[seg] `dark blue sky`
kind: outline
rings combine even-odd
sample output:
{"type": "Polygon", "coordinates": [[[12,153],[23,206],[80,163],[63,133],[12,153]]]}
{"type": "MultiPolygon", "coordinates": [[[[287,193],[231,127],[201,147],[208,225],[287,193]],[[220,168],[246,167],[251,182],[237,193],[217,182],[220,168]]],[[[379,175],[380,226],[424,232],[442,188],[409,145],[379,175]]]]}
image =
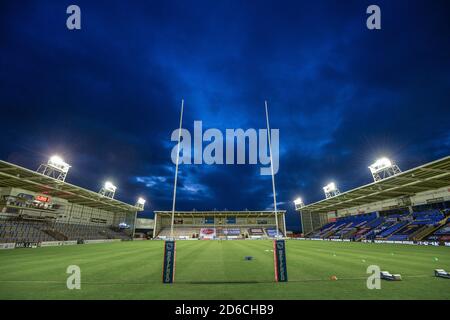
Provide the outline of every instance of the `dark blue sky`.
{"type": "MultiPolygon", "coordinates": [[[[298,229],[298,219],[293,210],[292,200],[300,195],[309,203],[323,198],[322,186],[332,180],[344,191],[372,181],[367,165],[382,155],[393,158],[403,170],[448,155],[450,148],[450,31],[448,1],[77,1],[3,1],[0,5],[0,85],[1,131],[0,158],[33,169],[53,154],[60,154],[73,166],[67,181],[96,191],[107,178],[113,180],[118,186],[117,198],[131,203],[140,194],[149,200],[146,212],[171,209],[174,166],[170,158],[172,131],[178,126],[181,97],[185,99],[185,127],[192,130],[193,120],[202,120],[205,128],[265,128],[264,99],[269,101],[272,128],[280,128],[280,168],[276,178],[278,199],[281,208],[289,210],[288,223],[291,229],[298,229]],[[66,27],[66,7],[71,4],[80,5],[82,14],[82,30],[70,32],[66,27]],[[378,3],[382,12],[382,30],[371,31],[366,28],[366,7],[378,3]]],[[[185,166],[180,167],[177,209],[264,209],[271,206],[271,179],[259,176],[259,166],[185,166]]]]}

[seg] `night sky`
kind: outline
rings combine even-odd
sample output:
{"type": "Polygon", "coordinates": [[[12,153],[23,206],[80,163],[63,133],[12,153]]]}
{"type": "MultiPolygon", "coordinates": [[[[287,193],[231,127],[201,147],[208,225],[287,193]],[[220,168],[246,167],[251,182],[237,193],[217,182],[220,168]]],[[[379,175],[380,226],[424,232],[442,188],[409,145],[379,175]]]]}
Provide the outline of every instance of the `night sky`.
{"type": "MultiPolygon", "coordinates": [[[[117,199],[134,203],[138,195],[148,200],[144,216],[152,217],[152,210],[170,210],[174,175],[170,152],[175,143],[170,140],[171,132],[178,127],[181,98],[185,99],[184,127],[192,131],[194,120],[202,120],[204,128],[217,128],[225,132],[226,128],[265,128],[264,99],[269,101],[271,127],[280,129],[280,167],[276,179],[279,208],[288,210],[288,229],[299,230],[299,221],[291,201],[300,195],[307,204],[324,198],[322,186],[334,180],[342,192],[373,181],[367,166],[381,156],[391,157],[404,170],[447,155],[450,149],[450,31],[449,1],[84,1],[37,1],[2,1],[0,5],[0,159],[35,169],[51,155],[58,154],[73,166],[66,181],[96,191],[107,178],[118,186],[117,199]],[[381,7],[382,30],[366,29],[366,9],[372,3],[381,7]],[[81,7],[81,30],[68,30],[66,9],[72,3],[81,7]]],[[[177,209],[266,209],[272,206],[271,176],[259,176],[259,165],[180,165],[177,209]]]]}

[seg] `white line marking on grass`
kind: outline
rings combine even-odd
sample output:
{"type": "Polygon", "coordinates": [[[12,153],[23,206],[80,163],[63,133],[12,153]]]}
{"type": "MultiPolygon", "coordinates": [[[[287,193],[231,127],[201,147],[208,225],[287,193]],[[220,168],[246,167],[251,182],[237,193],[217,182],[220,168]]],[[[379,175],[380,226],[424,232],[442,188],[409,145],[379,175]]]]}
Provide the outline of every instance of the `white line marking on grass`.
{"type": "MultiPolygon", "coordinates": [[[[128,285],[147,285],[161,282],[157,281],[137,282],[98,282],[92,281],[90,282],[83,282],[83,284],[90,285],[103,285],[107,286],[109,285],[113,286],[128,285]]],[[[231,284],[242,283],[252,283],[256,284],[261,283],[275,283],[271,280],[239,281],[233,281],[215,281],[195,282],[195,284],[222,284],[227,283],[231,284]]],[[[59,284],[64,285],[66,281],[50,280],[0,280],[0,283],[48,283],[59,284]]],[[[305,282],[326,281],[330,282],[330,278],[312,278],[310,279],[290,279],[289,282],[305,282]]],[[[428,274],[426,275],[411,275],[403,276],[402,275],[403,279],[410,278],[434,278],[433,275],[428,274]]],[[[352,277],[344,278],[338,277],[339,281],[347,281],[362,280],[366,280],[366,277],[352,277]]],[[[182,284],[192,284],[192,281],[184,280],[178,280],[177,283],[182,284]]]]}

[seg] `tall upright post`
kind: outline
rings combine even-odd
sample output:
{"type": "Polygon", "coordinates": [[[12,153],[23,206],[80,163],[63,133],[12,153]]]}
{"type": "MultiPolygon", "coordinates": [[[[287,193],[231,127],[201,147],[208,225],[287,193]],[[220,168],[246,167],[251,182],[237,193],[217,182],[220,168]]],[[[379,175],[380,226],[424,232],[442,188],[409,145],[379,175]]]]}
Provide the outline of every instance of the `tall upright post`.
{"type": "Polygon", "coordinates": [[[136,224],[137,216],[137,210],[135,213],[133,227],[132,238],[134,241],[135,235],[136,224]]]}
{"type": "Polygon", "coordinates": [[[181,137],[182,123],[183,115],[184,103],[184,99],[182,99],[181,106],[180,123],[179,130],[178,143],[177,148],[176,163],[175,178],[174,182],[173,199],[172,207],[171,226],[170,237],[173,241],[174,237],[173,233],[174,219],[175,210],[176,196],[176,189],[177,183],[178,169],[179,161],[180,143],[181,137]]]}
{"type": "Polygon", "coordinates": [[[278,239],[279,235],[279,227],[278,223],[277,204],[276,198],[275,183],[274,173],[273,164],[273,160],[271,144],[271,135],[269,121],[268,108],[267,99],[265,102],[266,119],[267,125],[268,139],[269,151],[271,166],[272,185],[273,191],[273,196],[274,206],[276,225],[276,236],[278,239]]]}

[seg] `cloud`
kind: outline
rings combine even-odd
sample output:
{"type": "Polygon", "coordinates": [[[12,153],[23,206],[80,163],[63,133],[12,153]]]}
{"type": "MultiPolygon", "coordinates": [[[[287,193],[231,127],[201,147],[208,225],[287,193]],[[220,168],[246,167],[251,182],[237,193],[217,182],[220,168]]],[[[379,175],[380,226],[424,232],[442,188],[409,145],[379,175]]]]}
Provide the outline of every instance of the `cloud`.
{"type": "Polygon", "coordinates": [[[145,185],[145,187],[150,188],[155,186],[161,183],[165,183],[166,181],[166,177],[157,176],[143,177],[138,177],[140,176],[136,177],[135,176],[136,182],[141,183],[145,185]]]}

